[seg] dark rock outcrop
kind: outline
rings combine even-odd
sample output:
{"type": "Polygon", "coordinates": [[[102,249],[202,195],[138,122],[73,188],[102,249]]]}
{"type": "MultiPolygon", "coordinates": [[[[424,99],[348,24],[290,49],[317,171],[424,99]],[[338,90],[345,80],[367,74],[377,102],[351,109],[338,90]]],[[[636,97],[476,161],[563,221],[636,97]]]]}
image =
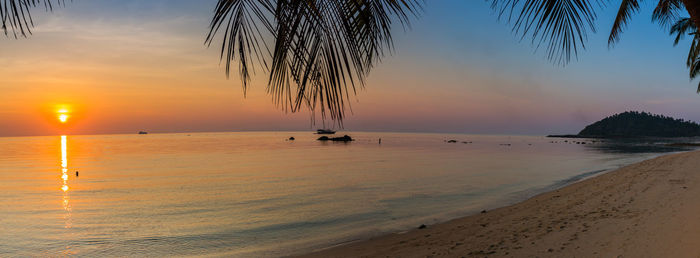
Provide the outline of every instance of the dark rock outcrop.
{"type": "Polygon", "coordinates": [[[346,142],[353,141],[355,140],[350,137],[351,136],[345,135],[341,137],[332,137],[332,138],[325,136],[320,137],[316,140],[323,141],[339,141],[346,142]]]}

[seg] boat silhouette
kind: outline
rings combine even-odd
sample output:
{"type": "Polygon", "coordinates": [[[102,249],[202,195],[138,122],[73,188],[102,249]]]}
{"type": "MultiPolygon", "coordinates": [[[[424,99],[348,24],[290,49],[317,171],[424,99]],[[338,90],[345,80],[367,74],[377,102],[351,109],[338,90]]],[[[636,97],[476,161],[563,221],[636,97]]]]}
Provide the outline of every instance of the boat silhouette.
{"type": "Polygon", "coordinates": [[[318,129],[316,133],[317,134],[334,134],[337,132],[329,129],[318,129]]]}

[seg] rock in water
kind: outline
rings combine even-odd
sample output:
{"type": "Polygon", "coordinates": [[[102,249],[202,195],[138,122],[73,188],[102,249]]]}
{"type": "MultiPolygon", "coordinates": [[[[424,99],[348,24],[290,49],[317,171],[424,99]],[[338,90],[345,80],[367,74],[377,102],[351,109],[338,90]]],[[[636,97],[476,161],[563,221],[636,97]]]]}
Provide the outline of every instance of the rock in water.
{"type": "Polygon", "coordinates": [[[331,138],[331,141],[342,141],[344,142],[353,141],[353,140],[350,136],[346,135],[342,136],[344,137],[337,137],[331,138]]]}
{"type": "Polygon", "coordinates": [[[326,136],[319,137],[317,140],[322,141],[339,141],[346,142],[353,141],[355,140],[350,137],[351,136],[345,135],[342,137],[336,137],[330,138],[326,136]]]}

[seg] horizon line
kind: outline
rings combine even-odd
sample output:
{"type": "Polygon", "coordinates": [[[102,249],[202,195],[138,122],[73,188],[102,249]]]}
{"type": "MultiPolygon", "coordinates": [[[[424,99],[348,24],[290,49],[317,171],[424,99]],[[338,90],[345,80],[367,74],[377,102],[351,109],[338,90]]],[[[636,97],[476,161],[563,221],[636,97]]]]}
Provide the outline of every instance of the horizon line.
{"type": "MultiPolygon", "coordinates": [[[[391,131],[373,130],[343,131],[339,130],[338,132],[372,133],[396,133],[409,134],[413,133],[418,134],[450,134],[473,135],[511,136],[546,136],[552,134],[538,134],[516,133],[485,133],[463,132],[451,132],[421,131],[391,131]]],[[[192,131],[170,132],[158,132],[144,131],[148,134],[186,134],[190,133],[194,134],[213,133],[238,133],[261,132],[304,132],[313,133],[313,131],[297,130],[238,130],[234,131],[192,131]]],[[[0,138],[10,138],[33,137],[42,137],[65,136],[95,136],[118,135],[138,135],[139,131],[132,133],[105,133],[83,134],[56,134],[34,135],[0,135],[0,138]]]]}

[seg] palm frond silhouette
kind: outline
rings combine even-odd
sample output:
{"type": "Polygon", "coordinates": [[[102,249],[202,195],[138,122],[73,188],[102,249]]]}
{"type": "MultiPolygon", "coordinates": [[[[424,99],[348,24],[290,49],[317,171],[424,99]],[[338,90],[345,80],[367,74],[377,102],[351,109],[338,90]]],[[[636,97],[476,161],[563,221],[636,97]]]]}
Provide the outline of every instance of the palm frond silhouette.
{"type": "Polygon", "coordinates": [[[205,43],[212,44],[217,33],[223,34],[221,58],[226,61],[226,72],[229,73],[232,62],[237,61],[239,73],[246,91],[256,60],[259,67],[269,73],[267,91],[277,105],[294,112],[306,107],[312,110],[320,109],[321,115],[325,118],[326,114],[341,125],[350,94],[355,94],[358,87],[363,87],[370,69],[392,48],[391,28],[397,22],[405,26],[409,24],[412,17],[418,14],[423,2],[412,0],[333,0],[308,0],[304,1],[284,0],[219,0],[205,43]]]}
{"type": "Polygon", "coordinates": [[[31,9],[42,7],[47,11],[51,11],[57,5],[64,5],[66,0],[0,0],[0,20],[2,25],[2,29],[6,36],[11,34],[14,38],[20,37],[18,36],[24,37],[32,33],[31,29],[34,25],[33,19],[31,15],[31,9]]]}
{"type": "MultiPolygon", "coordinates": [[[[690,46],[689,52],[686,60],[686,64],[689,69],[689,76],[691,80],[697,77],[700,73],[700,35],[698,32],[694,22],[689,18],[681,18],[675,23],[671,26],[670,33],[673,37],[675,35],[674,45],[676,45],[687,35],[693,36],[690,46]]],[[[700,93],[700,85],[699,83],[697,90],[698,93],[700,93]]]]}

